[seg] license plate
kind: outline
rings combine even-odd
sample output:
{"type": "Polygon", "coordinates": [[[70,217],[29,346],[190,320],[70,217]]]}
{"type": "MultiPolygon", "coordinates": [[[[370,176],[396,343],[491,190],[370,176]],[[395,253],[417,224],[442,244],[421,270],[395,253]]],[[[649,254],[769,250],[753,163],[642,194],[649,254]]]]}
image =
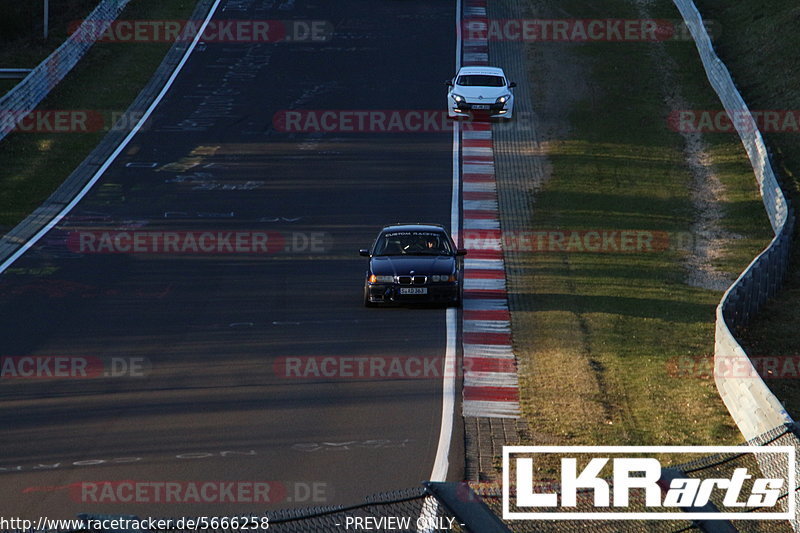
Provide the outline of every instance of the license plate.
{"type": "Polygon", "coordinates": [[[427,294],[427,288],[422,288],[419,287],[415,288],[400,288],[400,294],[415,295],[423,295],[427,294]]]}
{"type": "Polygon", "coordinates": [[[473,105],[472,108],[478,110],[488,110],[490,106],[488,105],[473,105]]]}

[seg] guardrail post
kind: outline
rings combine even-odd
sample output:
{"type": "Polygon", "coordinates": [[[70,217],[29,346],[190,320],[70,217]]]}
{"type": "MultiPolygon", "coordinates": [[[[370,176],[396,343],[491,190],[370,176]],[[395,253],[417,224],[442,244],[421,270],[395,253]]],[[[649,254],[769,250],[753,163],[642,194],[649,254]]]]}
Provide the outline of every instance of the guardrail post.
{"type": "Polygon", "coordinates": [[[478,495],[474,493],[467,483],[428,482],[423,483],[424,488],[441,503],[455,517],[466,526],[470,533],[511,533],[510,529],[487,506],[478,495]]]}

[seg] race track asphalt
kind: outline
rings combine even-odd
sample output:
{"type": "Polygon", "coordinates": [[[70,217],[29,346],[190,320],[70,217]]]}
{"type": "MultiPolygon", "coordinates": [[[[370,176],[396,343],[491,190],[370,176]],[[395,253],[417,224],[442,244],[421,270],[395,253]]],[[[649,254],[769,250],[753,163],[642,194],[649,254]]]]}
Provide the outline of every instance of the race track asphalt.
{"type": "MultiPolygon", "coordinates": [[[[0,352],[7,366],[0,384],[3,450],[0,462],[0,516],[67,518],[83,513],[165,516],[241,514],[293,506],[353,504],[376,492],[417,486],[431,475],[441,425],[442,377],[378,376],[316,375],[304,365],[304,377],[282,375],[284,362],[353,357],[415,358],[442,361],[446,343],[445,310],[434,308],[365,309],[362,303],[362,282],[366,263],[357,250],[368,246],[382,225],[402,221],[450,222],[452,176],[452,132],[429,123],[422,131],[285,131],[284,111],[307,111],[390,110],[444,110],[444,84],[455,68],[454,4],[450,2],[338,0],[334,2],[229,0],[218,9],[215,20],[324,20],[329,39],[319,42],[209,42],[199,45],[151,119],[68,217],[0,276],[0,352]],[[273,482],[270,502],[166,502],[147,497],[99,502],[89,484],[124,480],[152,486],[167,482],[273,482]],[[112,253],[91,248],[88,239],[108,231],[127,236],[148,232],[268,234],[267,253],[223,249],[221,253],[161,252],[112,253]],[[14,366],[32,355],[87,363],[96,376],[13,378],[14,366]]],[[[462,435],[457,417],[449,479],[463,477],[462,435]]]]}

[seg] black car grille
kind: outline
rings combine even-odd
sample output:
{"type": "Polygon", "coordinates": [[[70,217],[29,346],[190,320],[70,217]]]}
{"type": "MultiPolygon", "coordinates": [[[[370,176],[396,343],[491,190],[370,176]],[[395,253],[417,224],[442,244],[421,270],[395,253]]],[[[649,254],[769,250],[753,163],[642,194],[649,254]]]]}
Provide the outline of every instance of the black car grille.
{"type": "Polygon", "coordinates": [[[427,276],[399,276],[398,279],[399,284],[404,285],[424,285],[427,280],[427,276]]]}

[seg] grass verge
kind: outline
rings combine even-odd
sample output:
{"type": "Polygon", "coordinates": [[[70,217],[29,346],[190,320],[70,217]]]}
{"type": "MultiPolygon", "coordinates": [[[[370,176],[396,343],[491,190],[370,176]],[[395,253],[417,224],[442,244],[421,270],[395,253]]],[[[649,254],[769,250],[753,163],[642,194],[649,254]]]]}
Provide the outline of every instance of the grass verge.
{"type": "MultiPolygon", "coordinates": [[[[689,285],[687,259],[703,243],[695,228],[701,208],[692,195],[693,177],[684,155],[685,140],[667,125],[671,110],[665,102],[676,95],[675,86],[691,109],[717,109],[719,101],[707,82],[692,42],[663,43],[600,42],[569,45],[569,60],[585,65],[588,93],[570,110],[568,136],[548,141],[546,152],[553,172],[531,206],[533,229],[643,231],[669,236],[669,246],[624,253],[572,252],[516,254],[521,273],[510,285],[518,306],[513,315],[515,350],[522,364],[521,389],[525,413],[537,444],[590,445],[687,445],[740,443],[741,437],[718,395],[713,379],[700,369],[713,354],[715,309],[723,292],[689,285]],[[667,58],[674,63],[671,80],[664,77],[655,46],[663,46],[667,58]]],[[[707,163],[724,187],[724,194],[716,203],[720,211],[719,230],[737,237],[713,242],[715,255],[708,261],[717,273],[732,280],[770,240],[770,230],[749,162],[736,134],[705,135],[707,163]]],[[[631,0],[608,0],[601,9],[584,0],[566,0],[550,6],[558,18],[640,18],[631,0]]],[[[664,0],[649,4],[651,18],[679,19],[671,2],[664,0]]],[[[544,79],[534,64],[530,74],[532,80],[544,79]]]]}
{"type": "MultiPolygon", "coordinates": [[[[52,133],[14,132],[3,140],[3,148],[0,152],[0,231],[6,232],[41,204],[70,174],[99,142],[108,130],[112,113],[125,111],[151,77],[170,47],[170,43],[111,42],[95,44],[74,69],[39,106],[39,110],[89,110],[97,112],[105,118],[105,126],[95,131],[58,132],[52,133]]],[[[186,19],[191,13],[196,3],[189,0],[139,0],[128,5],[120,16],[129,19],[186,19]]]]}

